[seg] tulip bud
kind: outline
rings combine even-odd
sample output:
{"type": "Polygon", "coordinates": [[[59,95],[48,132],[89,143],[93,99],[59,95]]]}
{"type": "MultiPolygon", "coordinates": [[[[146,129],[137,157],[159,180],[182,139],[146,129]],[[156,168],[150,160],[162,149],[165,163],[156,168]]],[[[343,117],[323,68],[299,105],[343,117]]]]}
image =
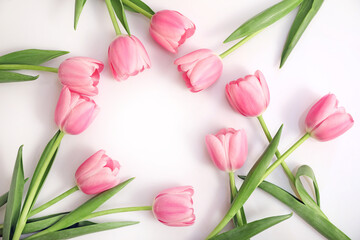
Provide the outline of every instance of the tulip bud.
{"type": "Polygon", "coordinates": [[[312,107],[309,111],[305,120],[306,130],[310,135],[318,140],[322,141],[326,141],[331,140],[341,135],[351,128],[354,123],[354,121],[351,115],[345,112],[345,109],[342,107],[338,107],[338,100],[334,94],[327,94],[318,101],[312,107]]]}
{"type": "Polygon", "coordinates": [[[178,66],[178,70],[183,73],[182,76],[185,82],[187,87],[193,92],[198,92],[207,88],[213,84],[220,76],[222,72],[223,67],[222,60],[217,54],[208,49],[201,49],[190,53],[184,56],[177,59],[174,63],[178,66]]]}
{"type": "Polygon", "coordinates": [[[215,135],[206,135],[206,143],[208,151],[213,162],[220,170],[228,172],[233,172],[237,170],[242,167],[246,159],[248,150],[246,134],[245,130],[235,130],[231,128],[226,129],[222,129],[215,135]]]}
{"type": "Polygon", "coordinates": [[[108,51],[108,59],[112,73],[114,77],[117,81],[126,80],[130,76],[134,76],[146,69],[150,68],[151,63],[148,55],[144,47],[138,38],[133,35],[130,36],[126,35],[121,35],[116,38],[110,45],[108,51]]]}
{"type": "Polygon", "coordinates": [[[96,116],[99,110],[99,108],[94,101],[88,98],[89,97],[82,96],[77,93],[71,92],[68,87],[64,86],[62,90],[56,107],[55,114],[55,121],[59,128],[66,133],[75,135],[82,132],[89,126],[96,116]]]}
{"type": "Polygon", "coordinates": [[[103,63],[94,59],[83,57],[73,57],[66,60],[60,64],[58,72],[58,77],[62,84],[66,86],[72,91],[82,95],[93,96],[98,94],[97,86],[99,82],[100,74],[104,67],[103,63]]]}
{"type": "Polygon", "coordinates": [[[268,87],[264,77],[262,73],[258,69],[254,75],[248,75],[235,81],[230,82],[226,86],[226,95],[229,102],[233,108],[241,114],[245,116],[254,117],[260,116],[266,109],[269,103],[270,99],[270,95],[268,87]]]}
{"type": "Polygon", "coordinates": [[[169,10],[164,10],[156,13],[152,16],[149,30],[150,34],[155,41],[164,48],[169,51],[173,53],[177,53],[178,47],[184,43],[186,39],[191,37],[194,33],[196,28],[194,24],[187,18],[178,12],[169,10]]]}
{"type": "Polygon", "coordinates": [[[75,173],[76,182],[80,190],[86,194],[97,194],[114,187],[120,183],[119,173],[120,165],[118,161],[112,159],[106,155],[104,150],[100,150],[94,154],[82,163],[75,173]]]}
{"type": "Polygon", "coordinates": [[[192,197],[194,193],[193,187],[189,186],[185,186],[181,187],[176,187],[168,189],[163,191],[158,194],[154,201],[153,208],[153,212],[157,219],[164,224],[170,226],[189,226],[193,224],[195,220],[192,197]]]}

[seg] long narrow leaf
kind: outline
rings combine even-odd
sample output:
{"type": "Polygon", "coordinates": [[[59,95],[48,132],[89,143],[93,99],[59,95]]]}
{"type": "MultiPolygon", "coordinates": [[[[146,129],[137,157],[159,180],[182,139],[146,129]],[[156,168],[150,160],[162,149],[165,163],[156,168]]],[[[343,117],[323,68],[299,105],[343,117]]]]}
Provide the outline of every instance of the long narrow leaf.
{"type": "Polygon", "coordinates": [[[68,229],[55,232],[48,233],[44,235],[32,238],[30,237],[24,239],[45,240],[55,240],[68,239],[88,234],[103,231],[109,230],[132,225],[139,223],[139,222],[132,221],[128,221],[126,222],[113,222],[94,224],[91,225],[68,229]]]}
{"type": "Polygon", "coordinates": [[[130,31],[126,17],[124,10],[124,8],[123,4],[121,0],[111,0],[111,3],[118,18],[125,29],[129,36],[131,35],[130,31]]]}
{"type": "MultiPolygon", "coordinates": [[[[53,137],[48,143],[45,148],[39,160],[31,180],[28,192],[29,193],[31,189],[35,187],[35,181],[38,177],[40,173],[40,172],[43,167],[45,163],[45,160],[49,154],[58,137],[60,136],[60,131],[57,131],[53,137]]],[[[54,155],[53,155],[49,165],[47,168],[46,173],[42,179],[41,178],[41,183],[38,189],[35,197],[32,202],[32,205],[30,206],[33,206],[38,195],[43,184],[53,162],[56,155],[56,151],[54,155]]],[[[26,203],[28,200],[28,193],[25,200],[26,203]]]]}
{"type": "Polygon", "coordinates": [[[320,8],[323,2],[323,0],[303,0],[298,12],[296,18],[295,18],[290,30],[285,44],[283,50],[281,58],[280,68],[282,67],[293,49],[306,29],[309,24],[320,8]]]}
{"type": "Polygon", "coordinates": [[[76,30],[79,19],[84,6],[87,0],[75,0],[75,4],[74,21],[74,29],[76,30]]]}
{"type": "Polygon", "coordinates": [[[39,65],[46,62],[50,60],[69,53],[70,52],[64,51],[51,50],[31,49],[26,49],[28,50],[23,50],[14,52],[1,56],[0,57],[0,64],[22,64],[35,65],[39,65]]]}
{"type": "Polygon", "coordinates": [[[29,81],[36,80],[39,76],[40,75],[35,76],[27,75],[14,72],[2,71],[0,71],[0,83],[17,82],[29,81]]]}
{"type": "Polygon", "coordinates": [[[8,197],[8,202],[6,206],[6,210],[5,215],[3,233],[3,240],[11,240],[13,231],[14,230],[19,216],[20,214],[22,198],[23,194],[24,184],[25,183],[23,166],[22,155],[23,146],[20,146],[14,168],[9,192],[8,197]]]}
{"type": "Polygon", "coordinates": [[[50,232],[54,232],[68,227],[82,220],[86,219],[86,217],[118,192],[134,179],[134,177],[123,182],[115,187],[95,196],[65,216],[59,221],[53,225],[49,228],[43,231],[28,238],[28,239],[32,239],[50,232]]]}
{"type": "Polygon", "coordinates": [[[0,207],[1,207],[5,204],[6,204],[8,197],[8,193],[9,192],[5,193],[4,194],[0,196],[0,207]]]}
{"type": "Polygon", "coordinates": [[[241,186],[235,198],[234,199],[230,208],[222,220],[210,234],[208,237],[213,237],[218,234],[235,215],[238,210],[243,206],[246,201],[261,182],[266,170],[272,159],[275,153],[279,143],[282,130],[282,126],[281,126],[275,136],[257,162],[254,164],[245,180],[241,186]]]}
{"type": "Polygon", "coordinates": [[[297,7],[303,0],[284,0],[276,4],[260,13],[247,21],[243,24],[230,35],[224,42],[224,43],[228,42],[247,36],[265,28],[274,23],[280,19],[285,16],[297,7]]]}
{"type": "MultiPolygon", "coordinates": [[[[0,196],[0,207],[1,207],[5,204],[6,204],[8,197],[9,192],[8,192],[4,193],[4,194],[0,196]]],[[[24,182],[26,183],[27,182],[29,178],[26,178],[24,182]]]]}
{"type": "Polygon", "coordinates": [[[211,238],[211,240],[240,240],[247,239],[254,236],[263,231],[285,220],[286,220],[292,216],[292,212],[291,214],[276,216],[270,217],[255,221],[236,228],[211,238]]]}
{"type": "MultiPolygon", "coordinates": [[[[321,234],[328,239],[333,240],[345,240],[350,238],[328,220],[328,219],[304,204],[298,199],[294,196],[281,188],[267,181],[263,181],[259,186],[260,188],[268,193],[277,199],[282,202],[294,211],[310,225],[321,234]]],[[[242,179],[247,179],[243,176],[238,176],[242,179]]]]}
{"type": "Polygon", "coordinates": [[[123,2],[125,9],[135,12],[139,13],[137,12],[139,11],[134,10],[132,7],[127,4],[127,2],[128,1],[131,2],[148,13],[151,15],[154,15],[155,13],[148,5],[140,0],[128,0],[123,2]]]}

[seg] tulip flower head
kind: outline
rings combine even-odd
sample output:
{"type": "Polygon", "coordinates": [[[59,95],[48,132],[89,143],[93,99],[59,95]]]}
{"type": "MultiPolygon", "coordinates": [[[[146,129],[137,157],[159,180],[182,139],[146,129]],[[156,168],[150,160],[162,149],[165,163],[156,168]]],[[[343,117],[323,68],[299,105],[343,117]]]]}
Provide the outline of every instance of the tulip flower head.
{"type": "Polygon", "coordinates": [[[177,53],[178,47],[184,43],[186,39],[191,37],[194,33],[196,28],[194,24],[187,18],[178,12],[169,10],[164,10],[156,13],[152,16],[149,30],[150,34],[155,41],[164,48],[170,52],[177,53]]]}
{"type": "Polygon", "coordinates": [[[76,181],[78,186],[80,190],[86,194],[97,194],[114,187],[120,183],[119,173],[120,165],[118,161],[112,159],[106,155],[104,150],[100,150],[83,162],[77,170],[75,174],[76,181]]]}
{"type": "Polygon", "coordinates": [[[155,199],[153,205],[153,212],[157,219],[164,224],[168,226],[174,226],[179,227],[192,225],[195,221],[195,217],[194,213],[192,195],[193,197],[194,191],[191,186],[184,186],[182,187],[176,187],[165,190],[159,193],[155,199]]]}
{"type": "Polygon", "coordinates": [[[229,102],[232,107],[242,115],[252,117],[259,116],[265,111],[269,104],[270,99],[270,95],[268,87],[264,77],[262,73],[258,69],[254,75],[248,75],[235,81],[230,82],[226,86],[226,95],[229,102]]]}
{"type": "Polygon", "coordinates": [[[62,84],[66,86],[72,91],[82,95],[93,96],[98,94],[98,90],[97,86],[99,82],[100,74],[104,67],[103,63],[94,59],[83,57],[73,57],[66,60],[60,64],[58,72],[58,77],[62,84]]]}
{"type": "Polygon", "coordinates": [[[74,92],[71,92],[68,87],[64,86],[62,90],[56,107],[55,114],[55,121],[59,128],[66,133],[75,135],[79,134],[85,130],[89,126],[96,116],[99,111],[99,108],[94,101],[86,97],[74,92]]]}
{"type": "Polygon", "coordinates": [[[345,112],[345,109],[342,107],[338,107],[338,100],[334,94],[327,94],[318,101],[312,107],[309,111],[305,120],[306,130],[310,135],[318,140],[322,141],[326,141],[331,140],[341,135],[351,128],[354,123],[354,121],[351,115],[345,112]]]}
{"type": "Polygon", "coordinates": [[[241,168],[246,160],[248,148],[246,133],[243,129],[239,130],[230,128],[226,129],[222,129],[215,135],[207,135],[205,139],[208,151],[213,162],[220,170],[228,172],[233,172],[241,168]]]}
{"type": "Polygon", "coordinates": [[[203,90],[207,88],[213,84],[221,75],[223,69],[223,65],[222,60],[217,54],[208,49],[201,49],[190,53],[184,56],[177,59],[174,63],[178,66],[178,70],[183,73],[182,76],[185,82],[187,87],[193,92],[198,92],[203,90]]]}
{"type": "Polygon", "coordinates": [[[119,81],[125,80],[130,76],[134,76],[146,69],[150,68],[151,65],[149,57],[143,45],[138,38],[133,35],[130,36],[126,35],[119,35],[110,45],[108,51],[108,59],[112,73],[115,79],[119,81]]]}

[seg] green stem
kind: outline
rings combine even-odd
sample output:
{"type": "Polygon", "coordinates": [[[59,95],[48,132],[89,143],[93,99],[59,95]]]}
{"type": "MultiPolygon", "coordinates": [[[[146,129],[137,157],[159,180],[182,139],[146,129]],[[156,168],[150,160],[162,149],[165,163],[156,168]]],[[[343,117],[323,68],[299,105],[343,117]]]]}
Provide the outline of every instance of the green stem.
{"type": "Polygon", "coordinates": [[[121,35],[121,31],[116,18],[113,7],[111,3],[111,0],[105,0],[106,5],[112,22],[116,33],[116,35],[121,35]]]}
{"type": "Polygon", "coordinates": [[[89,214],[91,215],[86,216],[86,219],[90,219],[93,218],[110,214],[126,212],[139,211],[145,211],[152,210],[152,206],[143,206],[139,207],[132,207],[120,208],[112,209],[101,211],[96,212],[89,214]]]}
{"type": "Polygon", "coordinates": [[[310,137],[310,134],[308,133],[306,133],[292,146],[279,158],[267,169],[263,177],[261,182],[260,183],[278,166],[296,149],[304,142],[310,137]]]}
{"type": "Polygon", "coordinates": [[[44,163],[42,167],[39,171],[36,179],[32,179],[33,186],[29,191],[28,193],[25,201],[19,218],[17,223],[13,237],[13,240],[19,240],[23,230],[27,221],[29,212],[30,212],[39,189],[39,187],[42,183],[43,177],[46,173],[47,168],[50,162],[56,151],[59,146],[62,139],[66,132],[60,131],[58,136],[55,141],[48,153],[44,161],[44,163]]]}
{"type": "Polygon", "coordinates": [[[48,202],[33,210],[28,214],[28,218],[29,218],[37,214],[55,204],[60,201],[66,197],[79,190],[78,186],[75,186],[60,195],[54,198],[48,202]]]}
{"type": "Polygon", "coordinates": [[[43,66],[32,65],[14,64],[0,64],[0,70],[34,70],[50,72],[56,73],[58,72],[58,68],[47,67],[43,66]]]}
{"type": "Polygon", "coordinates": [[[245,37],[237,43],[224,52],[219,55],[222,58],[224,58],[237,49],[249,40],[259,33],[261,30],[245,37]]]}
{"type": "MultiPolygon", "coordinates": [[[[235,198],[237,193],[237,189],[235,183],[234,172],[230,171],[232,172],[229,172],[230,191],[231,193],[231,204],[234,198],[235,198]]],[[[244,225],[240,211],[239,209],[236,214],[234,218],[234,223],[235,227],[241,226],[244,225]]]]}
{"type": "MultiPolygon", "coordinates": [[[[262,116],[263,115],[261,115],[257,117],[262,128],[264,133],[265,133],[267,139],[270,143],[272,141],[272,137],[262,116]]],[[[291,182],[294,186],[295,182],[295,178],[291,171],[285,162],[282,162],[281,164],[283,169],[291,182]]],[[[275,154],[278,160],[281,156],[280,151],[276,150],[275,154]]]]}
{"type": "Polygon", "coordinates": [[[137,12],[141,14],[150,19],[151,19],[153,15],[143,9],[135,4],[129,0],[122,0],[123,4],[124,4],[133,9],[137,12]]]}

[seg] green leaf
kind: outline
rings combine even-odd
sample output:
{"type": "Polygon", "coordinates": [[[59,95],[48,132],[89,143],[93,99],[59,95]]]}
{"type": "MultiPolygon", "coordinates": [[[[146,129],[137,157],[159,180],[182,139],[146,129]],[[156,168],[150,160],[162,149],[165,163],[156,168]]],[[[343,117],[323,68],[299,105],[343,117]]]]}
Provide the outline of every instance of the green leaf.
{"type": "Polygon", "coordinates": [[[315,206],[320,207],[320,195],[318,185],[313,171],[310,166],[304,165],[303,165],[298,168],[295,179],[295,185],[298,192],[303,202],[307,205],[312,206],[317,205],[315,206]],[[304,187],[300,179],[301,176],[306,176],[310,178],[313,182],[315,193],[316,203],[307,192],[304,187]]]}
{"type": "Polygon", "coordinates": [[[8,196],[8,192],[6,193],[4,193],[4,194],[0,196],[0,207],[4,205],[5,204],[6,204],[8,196]]]}
{"type": "Polygon", "coordinates": [[[124,10],[124,6],[123,5],[122,0],[111,0],[111,3],[116,14],[122,25],[125,29],[129,36],[131,35],[124,10]]]}
{"type": "Polygon", "coordinates": [[[12,72],[4,71],[0,71],[0,83],[17,82],[29,81],[36,80],[39,76],[40,75],[34,76],[28,75],[12,72]]]}
{"type": "Polygon", "coordinates": [[[121,183],[115,187],[97,195],[86,202],[65,216],[59,221],[53,225],[49,228],[43,231],[28,238],[29,239],[33,239],[33,237],[38,237],[50,232],[54,232],[68,227],[82,220],[86,219],[86,217],[118,192],[135,178],[131,178],[121,183]]]}
{"type": "Polygon", "coordinates": [[[323,0],[303,0],[298,12],[296,18],[295,18],[290,30],[285,44],[283,50],[281,58],[280,68],[282,67],[293,49],[306,29],[309,24],[320,8],[323,2],[323,0]]]}
{"type": "Polygon", "coordinates": [[[274,23],[280,19],[285,16],[297,7],[303,0],[284,0],[274,5],[248,20],[232,33],[224,42],[224,43],[232,41],[249,35],[259,31],[265,28],[274,23]]]}
{"type": "MultiPolygon", "coordinates": [[[[4,193],[1,197],[0,195],[0,207],[1,207],[5,204],[6,204],[8,197],[9,192],[4,193]]],[[[25,184],[27,182],[29,178],[26,178],[25,180],[25,184]]]]}
{"type": "MultiPolygon", "coordinates": [[[[307,206],[301,201],[291,194],[279,187],[267,181],[263,181],[259,186],[260,188],[268,193],[289,207],[302,218],[310,225],[321,234],[328,239],[333,240],[337,240],[342,239],[340,240],[351,239],[346,235],[334,225],[325,217],[317,211],[314,211],[312,207],[307,206]]],[[[243,176],[238,176],[242,179],[247,179],[243,176]]]]}
{"type": "Polygon", "coordinates": [[[208,237],[213,237],[219,233],[235,215],[239,209],[243,206],[246,201],[261,182],[264,175],[266,171],[268,166],[273,158],[278,146],[283,126],[281,126],[273,139],[270,143],[267,148],[262,155],[254,165],[251,169],[248,175],[243,183],[234,199],[230,208],[222,220],[217,226],[210,234],[208,237]]]}
{"type": "Polygon", "coordinates": [[[39,65],[46,62],[50,60],[69,53],[70,52],[64,51],[51,50],[31,49],[26,49],[28,50],[23,50],[14,52],[1,56],[0,57],[0,64],[22,64],[35,65],[39,65]]]}
{"type": "Polygon", "coordinates": [[[50,215],[43,217],[31,219],[28,220],[22,233],[24,234],[29,233],[40,231],[47,228],[52,225],[58,221],[64,216],[68,213],[66,212],[64,213],[59,213],[50,215]]]}
{"type": "MultiPolygon", "coordinates": [[[[134,4],[138,7],[142,9],[151,15],[154,15],[155,13],[148,5],[140,0],[128,0],[128,1],[133,3],[134,4]]],[[[126,3],[128,2],[126,1],[124,1],[123,4],[124,4],[124,8],[127,10],[134,12],[139,13],[138,11],[134,9],[126,3]]]]}
{"type": "Polygon", "coordinates": [[[20,214],[22,198],[25,181],[24,176],[23,163],[22,158],[22,154],[23,146],[20,146],[14,168],[9,192],[8,197],[8,202],[6,206],[6,209],[4,221],[3,236],[3,240],[8,240],[12,239],[12,235],[16,225],[18,219],[20,214]]]}
{"type": "Polygon", "coordinates": [[[68,229],[63,230],[55,232],[51,232],[44,235],[32,238],[33,237],[24,238],[26,239],[43,240],[53,240],[68,239],[88,234],[103,231],[114,229],[127,226],[133,225],[138,223],[140,222],[130,221],[122,222],[113,222],[94,224],[68,229]]]}
{"type": "Polygon", "coordinates": [[[277,216],[270,217],[255,221],[236,228],[211,238],[211,240],[240,240],[247,239],[254,236],[263,231],[289,218],[293,215],[292,214],[291,212],[290,214],[277,216]]]}
{"type": "MultiPolygon", "coordinates": [[[[45,162],[53,147],[58,138],[61,137],[60,131],[61,130],[57,131],[53,137],[46,146],[39,160],[31,180],[28,192],[36,186],[35,182],[39,175],[45,163],[45,162]]],[[[51,159],[46,169],[45,173],[41,179],[40,181],[40,185],[38,186],[36,194],[32,202],[30,210],[31,210],[37,198],[49,172],[56,156],[57,152],[57,150],[56,150],[51,159]]],[[[28,199],[29,198],[28,193],[25,200],[26,203],[28,199]]]]}
{"type": "Polygon", "coordinates": [[[74,22],[74,29],[76,30],[79,19],[84,6],[86,2],[86,0],[75,0],[75,5],[74,22]]]}

